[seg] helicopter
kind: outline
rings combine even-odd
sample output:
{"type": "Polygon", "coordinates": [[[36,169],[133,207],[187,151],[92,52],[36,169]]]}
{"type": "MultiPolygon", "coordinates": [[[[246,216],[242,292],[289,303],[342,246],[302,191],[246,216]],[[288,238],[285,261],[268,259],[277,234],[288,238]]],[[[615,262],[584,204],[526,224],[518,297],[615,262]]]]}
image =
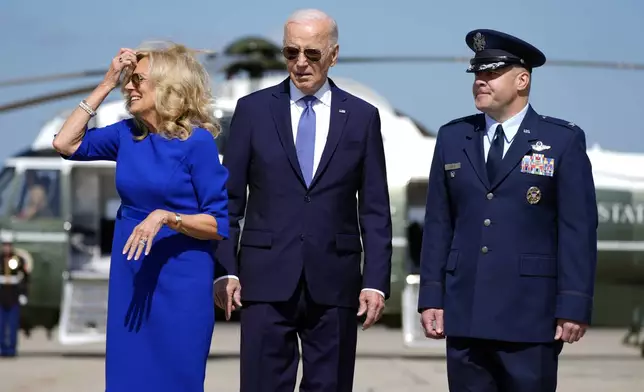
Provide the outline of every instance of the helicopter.
{"type": "MultiPolygon", "coordinates": [[[[59,324],[59,340],[65,344],[83,343],[102,340],[104,335],[110,248],[115,212],[120,202],[114,186],[114,164],[110,162],[66,162],[52,149],[51,141],[69,113],[65,111],[46,123],[31,146],[7,160],[0,175],[0,226],[14,233],[17,246],[33,258],[33,293],[21,321],[22,328],[28,330],[39,324],[50,330],[59,324]],[[56,209],[49,216],[30,220],[21,219],[16,213],[22,204],[29,176],[50,184],[49,202],[56,209]]],[[[393,229],[392,289],[382,322],[387,325],[403,328],[404,343],[409,346],[421,345],[427,341],[419,328],[416,308],[419,279],[419,257],[427,182],[436,135],[417,121],[401,112],[371,88],[353,80],[333,77],[339,87],[373,104],[380,110],[390,192],[393,229]]],[[[644,274],[644,201],[644,176],[636,171],[625,172],[624,168],[637,168],[644,159],[642,155],[606,151],[594,146],[587,151],[593,165],[600,220],[598,247],[600,251],[598,273],[595,324],[624,326],[630,322],[630,313],[638,305],[634,298],[644,298],[644,274]]],[[[213,109],[222,126],[222,133],[217,139],[221,159],[225,152],[230,120],[238,98],[256,90],[277,84],[286,77],[286,67],[278,45],[260,37],[242,37],[220,52],[203,51],[205,63],[212,73],[225,75],[225,81],[216,86],[213,109]]],[[[452,56],[346,57],[338,58],[338,63],[427,62],[468,62],[469,58],[452,56]]],[[[95,88],[93,84],[25,100],[0,105],[1,113],[60,99],[89,93],[95,88]]],[[[89,126],[106,126],[129,116],[121,99],[103,103],[89,126]]],[[[564,60],[549,60],[547,66],[584,67],[644,71],[644,64],[633,64],[564,60]]],[[[46,81],[105,75],[106,70],[101,69],[0,82],[0,87],[46,81]]]]}

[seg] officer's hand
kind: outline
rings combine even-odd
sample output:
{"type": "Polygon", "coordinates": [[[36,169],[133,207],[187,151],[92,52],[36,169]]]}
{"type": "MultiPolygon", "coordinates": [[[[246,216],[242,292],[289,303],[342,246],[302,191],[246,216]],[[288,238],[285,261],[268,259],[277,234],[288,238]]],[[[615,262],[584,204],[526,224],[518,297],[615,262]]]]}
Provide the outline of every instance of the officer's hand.
{"type": "Polygon", "coordinates": [[[26,296],[24,295],[20,295],[18,300],[19,300],[20,305],[26,305],[28,302],[28,300],[26,296]]]}
{"type": "Polygon", "coordinates": [[[570,320],[561,319],[557,319],[557,325],[556,329],[555,340],[561,339],[562,341],[567,342],[571,344],[580,340],[584,336],[587,329],[588,325],[580,323],[570,320]]]}
{"type": "Polygon", "coordinates": [[[433,308],[422,311],[421,316],[421,324],[424,330],[426,337],[434,339],[442,339],[445,337],[444,332],[444,328],[443,309],[435,309],[433,308]]]}
{"type": "Polygon", "coordinates": [[[357,315],[361,316],[367,313],[366,318],[363,324],[363,331],[369,328],[381,318],[385,307],[385,301],[383,296],[377,292],[369,290],[365,290],[360,293],[359,300],[360,306],[357,315]]]}
{"type": "Polygon", "coordinates": [[[241,286],[239,280],[232,278],[225,278],[218,281],[215,285],[215,303],[220,309],[225,310],[226,320],[230,320],[232,311],[239,309],[242,306],[241,301],[241,286]]]}

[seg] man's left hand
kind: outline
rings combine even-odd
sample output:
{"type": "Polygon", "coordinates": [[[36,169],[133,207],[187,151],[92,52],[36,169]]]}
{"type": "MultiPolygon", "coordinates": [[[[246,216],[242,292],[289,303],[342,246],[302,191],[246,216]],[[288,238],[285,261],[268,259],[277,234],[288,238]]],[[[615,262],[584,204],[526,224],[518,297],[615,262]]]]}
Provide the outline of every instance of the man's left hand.
{"type": "Polygon", "coordinates": [[[555,340],[561,340],[565,342],[571,343],[571,344],[578,341],[584,336],[587,329],[588,325],[580,323],[570,320],[561,319],[557,319],[557,325],[556,329],[555,340]]]}
{"type": "Polygon", "coordinates": [[[357,315],[362,316],[366,313],[366,319],[363,324],[363,331],[369,328],[381,318],[385,305],[385,300],[379,293],[368,290],[363,290],[359,297],[360,307],[357,315]]]}
{"type": "Polygon", "coordinates": [[[214,287],[215,303],[218,307],[225,311],[225,316],[227,321],[231,319],[231,314],[233,311],[241,308],[241,286],[238,279],[229,278],[225,278],[216,282],[214,287]]]}

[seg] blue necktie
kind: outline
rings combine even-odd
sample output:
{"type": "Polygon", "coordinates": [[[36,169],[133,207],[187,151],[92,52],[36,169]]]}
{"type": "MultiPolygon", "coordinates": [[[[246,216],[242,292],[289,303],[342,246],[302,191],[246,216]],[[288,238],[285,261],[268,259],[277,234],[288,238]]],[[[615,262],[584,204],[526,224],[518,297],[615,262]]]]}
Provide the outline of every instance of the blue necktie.
{"type": "Polygon", "coordinates": [[[489,181],[492,182],[495,178],[502,160],[503,159],[504,141],[504,131],[500,123],[495,130],[494,138],[491,143],[490,150],[489,149],[486,165],[488,176],[489,181]]]}
{"type": "Polygon", "coordinates": [[[301,170],[307,186],[310,185],[313,175],[313,174],[315,139],[316,125],[316,114],[312,107],[312,105],[315,100],[315,96],[304,96],[301,100],[305,101],[306,107],[301,115],[298,126],[296,142],[296,148],[301,170]]]}

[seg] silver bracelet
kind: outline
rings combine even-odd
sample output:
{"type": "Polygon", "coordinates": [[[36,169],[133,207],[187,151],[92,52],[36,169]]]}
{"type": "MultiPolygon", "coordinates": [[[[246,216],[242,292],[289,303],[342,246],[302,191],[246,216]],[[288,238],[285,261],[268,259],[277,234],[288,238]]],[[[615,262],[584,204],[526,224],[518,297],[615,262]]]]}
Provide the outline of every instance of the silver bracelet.
{"type": "Polygon", "coordinates": [[[89,117],[94,117],[97,113],[93,110],[85,100],[83,100],[79,103],[79,107],[83,109],[85,111],[91,116],[89,117]]]}

